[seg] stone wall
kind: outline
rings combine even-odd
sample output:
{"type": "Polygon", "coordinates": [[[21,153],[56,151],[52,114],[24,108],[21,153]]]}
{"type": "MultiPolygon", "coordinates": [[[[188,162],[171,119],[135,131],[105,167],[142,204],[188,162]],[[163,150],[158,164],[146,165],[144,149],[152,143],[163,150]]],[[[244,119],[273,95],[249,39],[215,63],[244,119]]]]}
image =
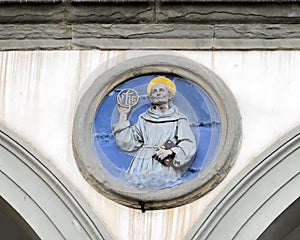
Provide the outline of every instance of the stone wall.
{"type": "Polygon", "coordinates": [[[299,36],[300,2],[296,0],[283,0],[279,1],[269,0],[249,0],[245,1],[239,0],[232,1],[220,0],[200,0],[196,1],[178,0],[174,1],[160,0],[153,1],[135,0],[98,0],[82,0],[62,1],[58,0],[48,1],[30,0],[30,1],[0,0],[0,49],[120,49],[207,49],[211,50],[226,49],[299,49],[299,36]]]}
{"type": "MultiPolygon", "coordinates": [[[[147,211],[143,213],[139,210],[128,208],[107,199],[91,187],[83,178],[76,165],[72,149],[72,125],[77,105],[84,90],[89,85],[94,76],[129,59],[155,53],[158,51],[106,51],[102,50],[84,51],[1,51],[0,56],[0,123],[15,133],[49,161],[80,194],[103,223],[114,239],[184,239],[192,227],[218,194],[247,166],[259,155],[287,132],[297,126],[300,120],[299,101],[300,84],[298,79],[300,74],[298,66],[300,55],[298,51],[176,51],[180,55],[201,64],[215,72],[224,82],[232,92],[237,101],[242,117],[242,144],[236,162],[226,178],[212,191],[190,204],[166,210],[147,211]]],[[[170,54],[175,54],[171,51],[166,52],[170,54]]]]}
{"type": "Polygon", "coordinates": [[[75,189],[101,221],[114,239],[184,239],[217,196],[260,154],[289,131],[298,125],[300,120],[299,80],[300,44],[300,0],[294,0],[189,0],[126,0],[75,0],[71,1],[49,0],[0,0],[0,123],[13,132],[45,158],[75,189]],[[242,117],[242,144],[235,164],[224,181],[209,193],[190,204],[166,210],[148,211],[144,213],[138,210],[128,208],[107,199],[92,188],[83,178],[76,165],[72,149],[72,126],[76,108],[82,93],[90,84],[93,77],[129,59],[163,52],[167,54],[177,54],[201,64],[216,73],[232,92],[237,101],[242,117]]]}

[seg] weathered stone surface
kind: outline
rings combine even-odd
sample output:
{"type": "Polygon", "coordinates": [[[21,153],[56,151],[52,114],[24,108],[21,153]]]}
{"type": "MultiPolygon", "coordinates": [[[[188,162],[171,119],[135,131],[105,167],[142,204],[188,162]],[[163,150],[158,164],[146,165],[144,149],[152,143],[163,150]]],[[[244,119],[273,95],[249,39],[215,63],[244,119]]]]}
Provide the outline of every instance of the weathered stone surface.
{"type": "Polygon", "coordinates": [[[26,40],[33,39],[70,39],[72,36],[72,30],[70,25],[62,24],[37,24],[33,26],[33,25],[29,24],[21,25],[8,24],[6,25],[0,25],[0,39],[3,40],[7,40],[12,39],[17,40],[28,39],[26,40]]]}
{"type": "Polygon", "coordinates": [[[119,4],[114,3],[108,4],[100,4],[85,4],[73,5],[66,9],[66,21],[74,23],[147,23],[154,21],[154,13],[155,13],[153,4],[149,3],[137,4],[119,4]]]}
{"type": "Polygon", "coordinates": [[[105,49],[300,49],[300,24],[294,24],[235,24],[209,25],[175,24],[155,24],[133,25],[107,25],[88,24],[84,25],[73,25],[73,38],[72,47],[78,49],[90,49],[94,48],[105,49]]]}
{"type": "Polygon", "coordinates": [[[55,0],[50,2],[39,1],[31,0],[25,3],[19,2],[18,4],[16,0],[4,0],[7,2],[0,2],[0,23],[64,23],[68,22],[93,23],[131,23],[154,22],[154,12],[155,14],[154,4],[150,1],[124,2],[117,1],[111,2],[106,1],[102,2],[97,1],[89,1],[67,2],[59,3],[60,0],[55,0]]]}
{"type": "Polygon", "coordinates": [[[33,3],[50,3],[48,4],[55,3],[60,3],[63,1],[61,0],[0,0],[0,4],[2,3],[6,3],[10,4],[14,3],[15,4],[33,3]]]}
{"type": "Polygon", "coordinates": [[[224,39],[222,38],[241,39],[291,39],[300,38],[300,24],[274,24],[270,25],[264,24],[254,24],[250,25],[237,24],[233,25],[219,25],[215,26],[215,38],[219,38],[224,39]]]}
{"type": "Polygon", "coordinates": [[[206,24],[236,23],[298,23],[300,19],[300,4],[288,3],[283,4],[279,2],[265,3],[260,2],[255,4],[247,2],[241,3],[232,3],[230,4],[219,1],[214,3],[210,2],[200,2],[189,4],[182,2],[172,2],[168,1],[167,3],[162,3],[158,9],[156,19],[161,22],[171,23],[208,23],[206,24]]]}
{"type": "Polygon", "coordinates": [[[27,49],[25,50],[34,49],[41,49],[39,50],[48,49],[70,49],[71,45],[72,32],[70,25],[60,24],[56,25],[52,24],[41,24],[33,25],[29,24],[23,25],[18,25],[8,24],[6,25],[0,25],[0,49],[5,50],[12,50],[27,49]]]}
{"type": "MultiPolygon", "coordinates": [[[[0,4],[0,24],[18,23],[27,24],[46,23],[50,24],[57,23],[62,23],[64,18],[64,7],[59,4],[4,4],[0,4]]],[[[36,26],[32,26],[33,30],[36,26]]]]}
{"type": "Polygon", "coordinates": [[[136,2],[134,3],[147,2],[145,3],[151,2],[155,2],[155,0],[72,0],[73,3],[118,3],[120,4],[125,3],[129,3],[136,2]]]}
{"type": "Polygon", "coordinates": [[[14,0],[0,0],[0,42],[0,49],[34,49],[49,45],[48,49],[133,49],[281,49],[299,49],[300,30],[300,0],[232,0],[229,5],[228,0],[153,0],[149,1],[141,0],[73,0],[69,1],[55,0],[29,0],[25,2],[14,0]],[[17,45],[12,47],[12,42],[17,45]],[[35,39],[32,43],[28,41],[35,39]]]}
{"type": "Polygon", "coordinates": [[[6,25],[0,25],[0,49],[89,49],[300,49],[300,24],[233,24],[211,25],[175,24],[56,24],[8,24],[6,25]]]}
{"type": "Polygon", "coordinates": [[[109,24],[84,24],[80,25],[73,25],[73,38],[112,38],[129,39],[152,38],[156,38],[160,39],[167,38],[184,38],[188,39],[201,38],[212,38],[213,36],[214,27],[209,25],[191,25],[177,24],[179,25],[171,24],[129,24],[124,25],[118,24],[119,25],[109,24]]]}
{"type": "Polygon", "coordinates": [[[45,22],[49,23],[58,22],[103,23],[121,23],[125,24],[132,23],[182,23],[202,24],[263,23],[298,23],[300,19],[300,7],[299,0],[281,0],[277,1],[271,0],[235,0],[231,1],[227,0],[174,0],[176,1],[167,0],[77,0],[65,1],[61,0],[0,0],[1,7],[0,10],[0,23],[36,23],[45,22]]]}
{"type": "Polygon", "coordinates": [[[205,49],[209,49],[212,47],[213,27],[206,25],[182,25],[162,24],[164,25],[156,24],[142,24],[118,25],[106,24],[102,25],[96,24],[87,24],[83,25],[73,25],[73,38],[72,47],[79,49],[89,49],[93,48],[104,49],[164,49],[176,49],[181,48],[192,49],[196,49],[200,48],[205,49]]]}
{"type": "Polygon", "coordinates": [[[201,3],[237,3],[263,3],[261,2],[265,3],[274,2],[278,3],[299,2],[299,0],[160,0],[160,2],[168,2],[175,3],[173,2],[186,3],[196,3],[194,2],[201,3]]]}
{"type": "Polygon", "coordinates": [[[151,38],[133,39],[124,39],[104,38],[98,39],[92,38],[87,39],[74,39],[72,42],[72,49],[100,49],[123,50],[143,49],[152,50],[181,49],[197,50],[201,49],[204,50],[208,50],[213,49],[214,43],[214,39],[155,39],[151,38]]]}

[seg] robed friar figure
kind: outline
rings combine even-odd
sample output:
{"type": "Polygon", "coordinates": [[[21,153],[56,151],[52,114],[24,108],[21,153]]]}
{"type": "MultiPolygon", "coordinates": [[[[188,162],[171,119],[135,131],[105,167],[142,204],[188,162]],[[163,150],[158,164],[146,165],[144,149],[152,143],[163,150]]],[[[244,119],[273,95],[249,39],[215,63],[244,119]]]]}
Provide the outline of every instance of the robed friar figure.
{"type": "Polygon", "coordinates": [[[131,108],[118,105],[119,117],[119,121],[113,127],[113,133],[118,147],[124,151],[129,152],[134,152],[133,158],[124,176],[125,180],[131,185],[138,188],[153,189],[158,189],[166,187],[181,177],[183,173],[194,159],[197,149],[195,137],[190,127],[187,117],[179,111],[172,101],[176,93],[176,86],[171,80],[165,77],[156,77],[149,82],[147,89],[147,94],[152,105],[146,112],[140,115],[136,124],[131,126],[128,118],[131,108]]]}

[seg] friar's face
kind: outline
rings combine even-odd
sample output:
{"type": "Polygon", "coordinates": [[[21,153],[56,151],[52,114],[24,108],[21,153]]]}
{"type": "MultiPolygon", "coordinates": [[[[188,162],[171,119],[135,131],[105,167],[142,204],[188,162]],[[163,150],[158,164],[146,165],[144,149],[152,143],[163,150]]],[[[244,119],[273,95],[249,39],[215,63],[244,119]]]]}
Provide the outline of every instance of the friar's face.
{"type": "Polygon", "coordinates": [[[169,90],[165,85],[158,83],[153,86],[150,93],[150,101],[155,105],[159,105],[168,103],[171,99],[171,95],[169,90]]]}

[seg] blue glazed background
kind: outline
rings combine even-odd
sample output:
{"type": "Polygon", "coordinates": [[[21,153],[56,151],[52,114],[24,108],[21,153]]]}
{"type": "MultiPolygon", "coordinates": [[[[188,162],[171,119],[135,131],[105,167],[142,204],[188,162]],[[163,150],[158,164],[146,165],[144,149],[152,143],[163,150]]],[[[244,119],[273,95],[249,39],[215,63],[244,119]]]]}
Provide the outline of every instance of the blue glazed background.
{"type": "MultiPolygon", "coordinates": [[[[168,188],[188,181],[198,176],[200,172],[208,166],[213,159],[218,148],[222,131],[219,113],[213,101],[202,88],[187,80],[176,76],[168,75],[164,75],[173,81],[177,88],[176,95],[174,99],[174,103],[179,109],[183,113],[188,117],[192,129],[195,135],[197,141],[198,149],[196,157],[194,161],[180,179],[170,185],[163,187],[168,188]]],[[[134,153],[127,153],[119,149],[115,142],[112,132],[112,126],[118,121],[117,100],[116,102],[117,95],[122,89],[129,88],[135,89],[140,96],[140,100],[137,106],[132,109],[129,120],[132,125],[136,123],[139,115],[147,110],[151,106],[148,100],[146,92],[147,86],[152,79],[159,75],[148,75],[135,78],[119,85],[108,94],[100,104],[96,113],[94,124],[92,131],[92,142],[96,154],[102,167],[112,176],[121,182],[127,184],[123,178],[123,174],[128,167],[134,153]]]]}

